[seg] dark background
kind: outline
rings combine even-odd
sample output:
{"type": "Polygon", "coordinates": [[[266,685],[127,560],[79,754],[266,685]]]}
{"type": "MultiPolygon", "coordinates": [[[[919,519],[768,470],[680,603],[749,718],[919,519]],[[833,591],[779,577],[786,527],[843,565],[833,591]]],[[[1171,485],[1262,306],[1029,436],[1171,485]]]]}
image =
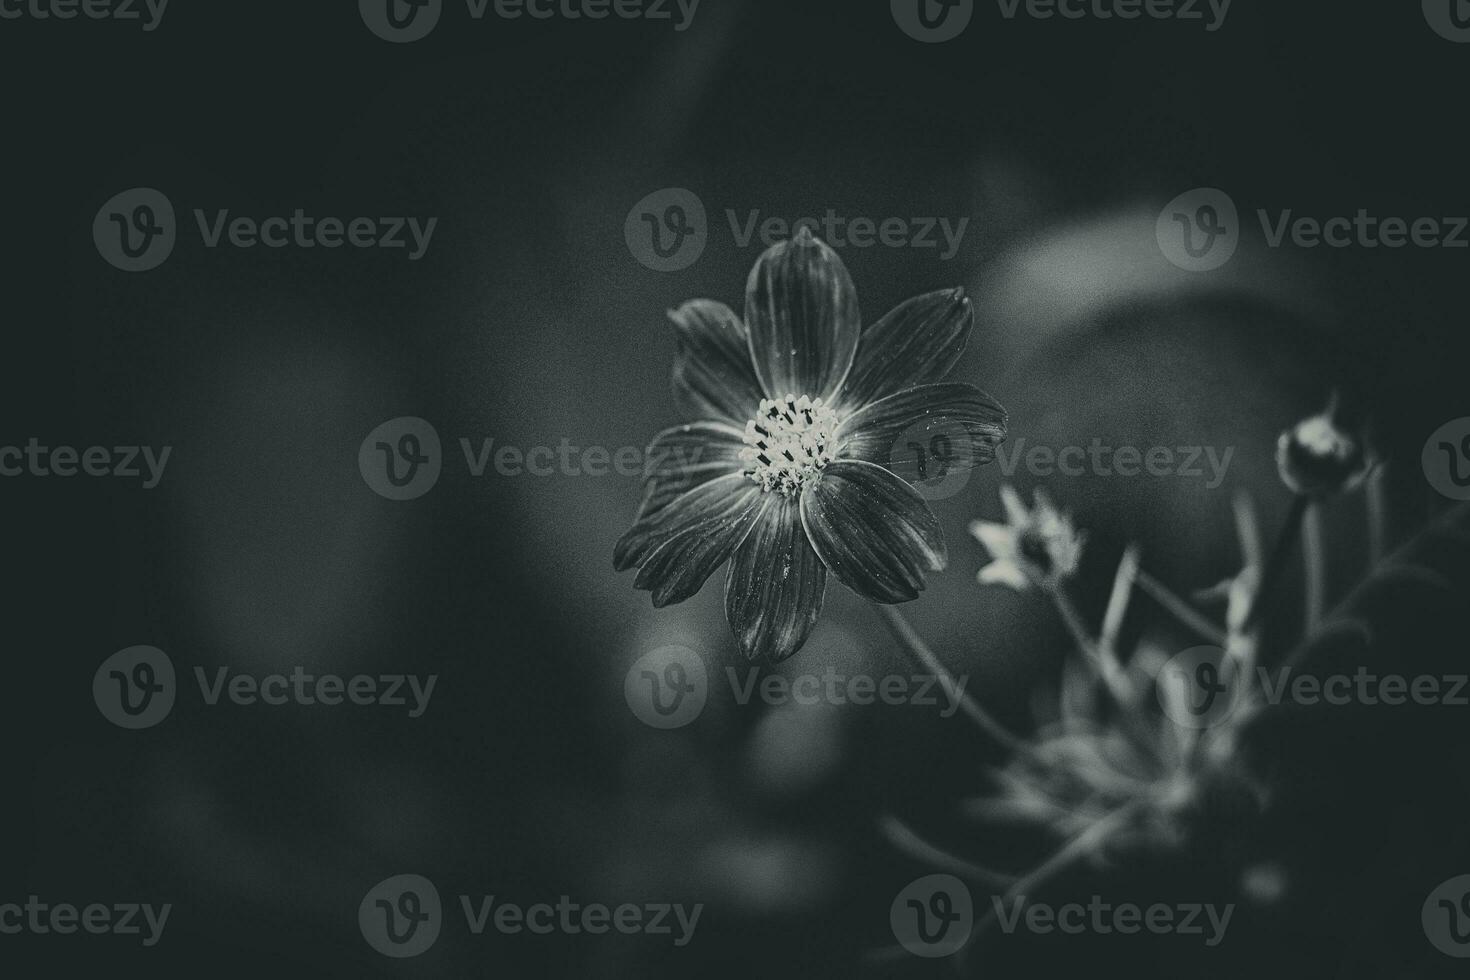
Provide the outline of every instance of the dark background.
{"type": "MultiPolygon", "coordinates": [[[[927,869],[892,851],[873,828],[890,811],[975,855],[997,847],[955,814],[992,757],[963,724],[909,709],[742,710],[721,701],[688,730],[654,733],[631,716],[620,694],[627,665],[657,644],[687,642],[715,666],[736,662],[715,580],[690,603],[656,612],[610,560],[639,496],[631,478],[468,476],[456,441],[632,446],[676,420],[666,384],[673,350],[662,311],[696,295],[738,304],[758,247],[736,248],[722,213],[971,216],[960,255],[878,248],[844,251],[868,319],[916,293],[963,283],[977,303],[977,332],[956,376],[990,390],[1011,412],[1013,441],[1236,446],[1227,482],[1090,477],[1049,483],[1093,536],[1080,594],[1095,617],[1122,543],[1140,540],[1150,569],[1188,591],[1234,571],[1230,494],[1249,490],[1273,529],[1288,503],[1270,458],[1277,432],[1341,388],[1374,418],[1392,493],[1395,540],[1409,536],[1435,505],[1417,463],[1427,433],[1465,411],[1465,251],[1264,249],[1253,211],[1441,217],[1466,213],[1462,92],[1470,51],[1434,35],[1415,4],[1234,3],[1220,32],[1197,23],[1005,21],[986,3],[961,39],[930,47],[903,36],[884,2],[703,2],[691,30],[641,21],[470,21],[456,3],[426,41],[390,46],[368,33],[351,3],[172,2],[157,32],[118,22],[0,21],[6,208],[0,444],[174,446],[162,487],[86,479],[4,479],[5,836],[0,845],[0,901],[175,903],[157,949],[121,937],[0,937],[8,977],[110,967],[159,976],[939,976],[948,965],[886,955],[890,898],[927,869]],[[182,668],[438,673],[440,685],[423,719],[390,710],[204,707],[186,696],[164,725],[136,734],[107,724],[87,696],[98,663],[131,644],[158,645],[182,668]],[[440,217],[428,256],[410,264],[400,252],[203,249],[191,228],[163,268],[128,276],[99,259],[88,229],[103,201],[134,185],[161,188],[180,210],[440,217]],[[403,964],[380,958],[357,933],[356,903],[382,877],[424,873],[445,896],[495,894],[511,901],[705,902],[696,939],[467,936],[455,911],[435,949],[403,964]],[[1165,201],[1197,185],[1226,188],[1251,227],[1240,254],[1216,275],[1185,275],[1157,254],[1152,221],[1165,201]],[[395,504],[370,493],[356,470],[357,445],[376,424],[401,414],[432,419],[450,453],[439,486],[420,500],[395,504]],[[634,262],[622,239],[632,203],[668,185],[693,188],[711,211],[711,247],[690,270],[661,275],[634,262]]],[[[1289,868],[1292,887],[1279,907],[1239,911],[1222,949],[1175,940],[1003,938],[980,957],[984,976],[1045,976],[1081,965],[1144,976],[1449,976],[1418,928],[1419,903],[1438,882],[1467,871],[1464,710],[1372,715],[1274,731],[1271,751],[1321,780],[1265,823],[1227,822],[1196,854],[1112,874],[1116,889],[1235,902],[1241,870],[1264,861],[1289,868]]],[[[1066,641],[1043,603],[974,584],[983,555],[964,525],[999,513],[995,466],[937,507],[952,563],[908,614],[996,714],[1023,725],[1029,689],[1053,677],[1066,641]]],[[[865,604],[835,585],[811,644],[778,672],[906,670],[865,604]]],[[[1335,596],[1364,566],[1360,495],[1329,513],[1335,596]]],[[[1464,664],[1464,629],[1440,608],[1404,663],[1464,664]]],[[[986,855],[1023,868],[1039,851],[986,855]]]]}

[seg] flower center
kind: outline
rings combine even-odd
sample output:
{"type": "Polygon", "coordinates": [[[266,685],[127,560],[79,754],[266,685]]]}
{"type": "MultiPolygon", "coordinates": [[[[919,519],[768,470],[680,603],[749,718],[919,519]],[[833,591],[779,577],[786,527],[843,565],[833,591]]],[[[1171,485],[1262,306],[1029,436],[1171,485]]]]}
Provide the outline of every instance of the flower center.
{"type": "Polygon", "coordinates": [[[746,447],[739,452],[740,459],[746,464],[745,475],[761,486],[763,492],[775,491],[790,496],[818,478],[825,466],[833,460],[835,452],[834,435],[838,420],[835,412],[819,398],[788,395],[781,399],[764,399],[760,402],[757,415],[747,422],[743,438],[746,447]]]}
{"type": "Polygon", "coordinates": [[[1019,535],[1019,549],[1023,557],[1035,565],[1045,575],[1050,575],[1053,567],[1052,553],[1046,535],[1036,526],[1026,526],[1019,535]]]}

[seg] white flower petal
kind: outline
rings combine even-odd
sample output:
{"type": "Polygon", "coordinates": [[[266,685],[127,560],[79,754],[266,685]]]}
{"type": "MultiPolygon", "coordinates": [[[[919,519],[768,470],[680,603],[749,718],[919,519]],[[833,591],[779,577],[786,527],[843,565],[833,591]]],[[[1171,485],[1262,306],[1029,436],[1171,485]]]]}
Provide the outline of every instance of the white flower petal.
{"type": "Polygon", "coordinates": [[[997,584],[1009,586],[1020,592],[1030,588],[1031,582],[1022,569],[1017,563],[1010,561],[995,561],[981,568],[977,575],[978,581],[982,584],[997,584]]]}
{"type": "Polygon", "coordinates": [[[1020,496],[1011,485],[1003,485],[1000,489],[1000,493],[1007,515],[1008,523],[1016,527],[1026,524],[1029,520],[1030,514],[1020,496]]]}
{"type": "Polygon", "coordinates": [[[1008,525],[976,520],[971,523],[970,528],[972,534],[987,550],[994,560],[1010,560],[1018,555],[1018,544],[1015,532],[1008,525]]]}

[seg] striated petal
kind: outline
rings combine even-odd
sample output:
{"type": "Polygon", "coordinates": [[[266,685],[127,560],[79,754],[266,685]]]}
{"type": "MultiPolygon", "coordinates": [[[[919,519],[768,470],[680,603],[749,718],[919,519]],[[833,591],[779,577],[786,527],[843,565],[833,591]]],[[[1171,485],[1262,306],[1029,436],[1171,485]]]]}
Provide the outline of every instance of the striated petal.
{"type": "Polygon", "coordinates": [[[711,480],[742,471],[743,464],[738,455],[744,444],[739,430],[722,422],[699,422],[666,429],[655,437],[646,450],[644,475],[646,490],[638,515],[640,519],[655,513],[684,493],[711,480]]]}
{"type": "Polygon", "coordinates": [[[941,381],[964,352],[974,323],[973,307],[961,288],[934,292],[908,300],[862,331],[853,365],[839,397],[844,406],[858,408],[905,389],[941,381]]]}
{"type": "Polygon", "coordinates": [[[841,457],[868,461],[885,467],[909,482],[918,482],[922,476],[934,478],[933,464],[945,466],[947,472],[963,471],[993,461],[996,448],[1006,437],[1007,412],[990,396],[969,384],[945,383],[917,387],[883,398],[848,417],[835,431],[841,457]]]}
{"type": "Polygon", "coordinates": [[[924,588],[924,571],[941,571],[946,565],[946,551],[938,521],[915,489],[882,467],[865,461],[840,460],[827,466],[818,482],[801,495],[801,516],[809,538],[827,568],[854,591],[878,602],[892,603],[914,599],[924,588]]]}
{"type": "MultiPolygon", "coordinates": [[[[732,510],[716,520],[707,520],[683,530],[658,546],[643,564],[634,583],[636,588],[650,590],[655,608],[681,602],[695,594],[714,571],[730,557],[756,524],[762,520],[766,507],[765,502],[746,497],[745,506],[732,510]]],[[[759,490],[750,484],[755,495],[759,496],[759,490]]]]}
{"type": "Polygon", "coordinates": [[[737,550],[728,570],[725,597],[727,619],[744,655],[749,659],[775,663],[793,656],[805,642],[820,614],[826,585],[826,569],[815,552],[802,525],[799,499],[770,494],[766,512],[737,550]]]}
{"type": "Polygon", "coordinates": [[[773,246],[757,260],[748,280],[745,311],[750,337],[750,358],[762,387],[769,398],[806,395],[830,400],[849,371],[858,343],[860,320],[856,291],[841,258],[804,226],[794,239],[773,246]]]}
{"type": "Polygon", "coordinates": [[[693,300],[668,313],[676,332],[677,348],[673,376],[673,394],[679,410],[690,419],[723,419],[740,427],[754,415],[761,397],[761,389],[751,363],[748,332],[744,323],[728,306],[711,300],[693,300]]]}
{"type": "Polygon", "coordinates": [[[718,527],[737,518],[745,511],[753,508],[760,493],[758,486],[739,473],[711,480],[680,495],[663,507],[638,519],[615,545],[614,566],[620,571],[645,563],[653,552],[669,540],[688,531],[718,527]]]}

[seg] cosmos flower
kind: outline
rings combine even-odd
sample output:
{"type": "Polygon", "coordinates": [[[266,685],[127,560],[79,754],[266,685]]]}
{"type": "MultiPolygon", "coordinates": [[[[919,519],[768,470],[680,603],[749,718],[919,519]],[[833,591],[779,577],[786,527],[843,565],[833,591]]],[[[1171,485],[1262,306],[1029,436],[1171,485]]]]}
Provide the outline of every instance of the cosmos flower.
{"type": "Polygon", "coordinates": [[[1278,440],[1276,461],[1281,479],[1295,494],[1316,497],[1354,489],[1371,470],[1373,462],[1362,438],[1338,422],[1335,398],[1326,411],[1307,418],[1281,433],[1278,440]]]}
{"type": "MultiPolygon", "coordinates": [[[[1268,787],[1247,765],[1240,747],[1242,731],[1263,700],[1232,648],[1195,648],[1171,657],[1157,641],[1146,637],[1124,661],[1117,652],[1119,634],[1141,575],[1137,547],[1128,547],[1120,560],[1108,606],[1096,637],[1075,614],[1077,647],[1064,661],[1060,685],[1034,700],[1036,731],[1023,737],[1000,729],[999,743],[1011,751],[1004,765],[990,771],[991,789],[965,803],[966,814],[986,824],[989,838],[999,824],[1051,840],[1045,857],[1018,872],[977,864],[962,852],[930,840],[895,816],[880,824],[889,841],[916,858],[990,887],[998,894],[991,911],[978,918],[966,946],[972,946],[999,921],[1000,908],[1034,895],[1074,866],[1106,867],[1121,858],[1179,853],[1194,846],[1217,847],[1222,831],[1260,814],[1269,801],[1268,787]]],[[[1255,525],[1240,520],[1248,509],[1240,502],[1237,514],[1247,564],[1256,558],[1255,525]]],[[[1013,525],[1034,517],[1011,491],[1005,503],[1013,525]]],[[[1183,624],[1197,630],[1201,621],[1193,613],[1183,624]]],[[[1182,606],[1182,600],[1170,598],[1171,612],[1182,606]]],[[[1020,570],[1029,567],[1020,559],[1011,562],[1020,570]]],[[[993,735],[1000,726],[992,722],[985,729],[993,735]]]]}
{"type": "Polygon", "coordinates": [[[1055,705],[1024,753],[1017,754],[996,774],[997,792],[971,802],[970,813],[983,819],[1043,827],[1058,839],[1085,842],[1089,858],[1103,858],[1121,850],[1169,850],[1185,843],[1204,798],[1222,793],[1259,807],[1263,790],[1242,771],[1234,751],[1240,723],[1250,715],[1244,707],[1199,730],[1175,722],[1188,714],[1189,688],[1167,681],[1168,655],[1156,644],[1144,642],[1126,662],[1125,695],[1105,695],[1094,670],[1079,656],[1068,659],[1055,705]]]}
{"type": "Polygon", "coordinates": [[[1007,517],[1006,524],[977,520],[970,524],[971,533],[986,549],[993,561],[980,569],[977,577],[981,584],[1004,584],[1021,591],[1034,585],[1048,587],[1076,573],[1086,536],[1076,530],[1069,516],[1055,508],[1043,490],[1037,489],[1034,495],[1035,507],[1029,511],[1013,487],[1006,485],[1000,490],[1007,517]]]}
{"type": "MultiPolygon", "coordinates": [[[[1195,660],[1175,661],[1158,643],[1146,638],[1123,663],[1114,648],[1140,574],[1137,550],[1129,548],[1120,562],[1100,637],[1080,636],[1077,650],[1066,659],[1056,700],[1038,699],[1038,730],[996,775],[997,792],[972,804],[972,812],[981,817],[1044,827],[1068,845],[1074,857],[1101,860],[1117,849],[1169,850],[1185,843],[1206,799],[1261,806],[1265,788],[1244,770],[1237,752],[1239,732],[1262,702],[1251,671],[1253,647],[1249,638],[1231,627],[1212,669],[1223,673],[1198,674],[1195,660]],[[1208,702],[1198,700],[1203,676],[1226,686],[1213,688],[1208,702]]],[[[1244,569],[1222,587],[1230,602],[1232,625],[1253,603],[1261,545],[1253,511],[1243,496],[1234,503],[1244,569]]]]}
{"type": "Polygon", "coordinates": [[[940,382],[963,352],[974,320],[971,305],[960,289],[940,291],[910,299],[876,322],[861,326],[856,293],[844,264],[834,251],[804,228],[795,239],[775,245],[758,259],[748,279],[743,319],[722,303],[697,299],[670,313],[678,340],[672,383],[677,404],[692,421],[657,434],[648,451],[647,489],[635,523],[615,546],[617,569],[640,568],[634,586],[649,590],[656,607],[689,599],[726,560],[725,613],[745,656],[776,663],[800,649],[820,614],[828,572],[857,593],[880,604],[913,600],[925,586],[925,573],[944,569],[947,554],[938,521],[915,486],[915,460],[896,458],[895,444],[934,434],[966,440],[956,465],[988,463],[1005,434],[1006,413],[991,397],[969,385],[940,382]]]}

